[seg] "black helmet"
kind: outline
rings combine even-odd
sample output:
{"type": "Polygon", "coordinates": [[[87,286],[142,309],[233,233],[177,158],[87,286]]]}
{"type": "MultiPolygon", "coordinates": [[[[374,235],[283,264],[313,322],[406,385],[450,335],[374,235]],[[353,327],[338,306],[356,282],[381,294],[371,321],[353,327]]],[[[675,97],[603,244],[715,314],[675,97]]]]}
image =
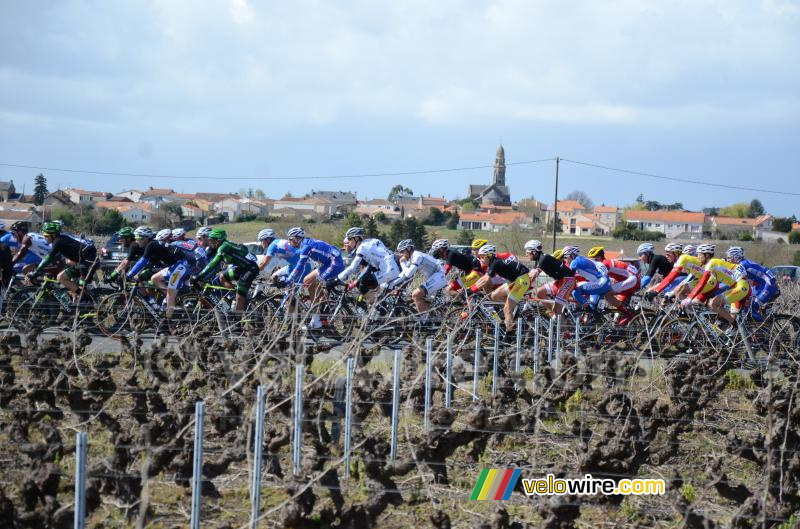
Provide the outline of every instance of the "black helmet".
{"type": "Polygon", "coordinates": [[[21,231],[25,233],[27,233],[28,232],[30,227],[28,222],[26,221],[15,221],[11,226],[11,231],[21,231]]]}

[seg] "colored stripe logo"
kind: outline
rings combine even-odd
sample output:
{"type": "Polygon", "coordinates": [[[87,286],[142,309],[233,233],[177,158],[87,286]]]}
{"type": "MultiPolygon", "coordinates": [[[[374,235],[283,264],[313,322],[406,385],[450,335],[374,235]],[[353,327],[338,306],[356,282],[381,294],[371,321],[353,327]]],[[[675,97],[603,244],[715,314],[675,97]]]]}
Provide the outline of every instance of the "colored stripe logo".
{"type": "Polygon", "coordinates": [[[519,478],[521,471],[518,469],[483,469],[480,475],[469,499],[472,500],[508,500],[519,478]]]}

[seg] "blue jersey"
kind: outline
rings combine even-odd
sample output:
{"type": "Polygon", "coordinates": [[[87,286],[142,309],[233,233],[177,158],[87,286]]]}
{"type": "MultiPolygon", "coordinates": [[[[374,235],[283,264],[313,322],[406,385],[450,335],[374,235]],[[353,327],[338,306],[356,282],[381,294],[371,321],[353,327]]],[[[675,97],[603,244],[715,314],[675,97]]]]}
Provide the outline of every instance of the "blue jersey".
{"type": "Polygon", "coordinates": [[[753,283],[756,291],[765,288],[773,288],[777,286],[777,278],[771,270],[761,265],[745,259],[744,259],[738,264],[746,271],[747,279],[753,283]]]}
{"type": "Polygon", "coordinates": [[[598,282],[605,278],[608,279],[608,271],[606,267],[603,263],[578,255],[570,261],[569,268],[574,271],[576,276],[581,276],[589,282],[594,283],[598,282]]]}
{"type": "Polygon", "coordinates": [[[287,262],[292,270],[300,259],[299,251],[301,250],[295,248],[289,244],[288,240],[284,239],[277,239],[272,241],[266,250],[266,256],[281,258],[287,262]]]}
{"type": "Polygon", "coordinates": [[[341,250],[323,241],[309,238],[305,238],[298,252],[298,260],[292,268],[288,281],[291,282],[297,280],[301,270],[309,260],[315,262],[320,269],[325,269],[342,262],[341,250]]]}

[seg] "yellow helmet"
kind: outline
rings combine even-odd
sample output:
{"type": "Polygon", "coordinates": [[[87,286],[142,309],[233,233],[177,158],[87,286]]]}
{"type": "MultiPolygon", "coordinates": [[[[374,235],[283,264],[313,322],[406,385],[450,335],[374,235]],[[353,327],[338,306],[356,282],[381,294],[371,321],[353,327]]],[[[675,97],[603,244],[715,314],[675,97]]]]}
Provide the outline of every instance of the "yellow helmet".
{"type": "Polygon", "coordinates": [[[563,258],[563,251],[562,249],[558,249],[554,251],[553,256],[554,258],[558,260],[562,260],[563,258]]]}
{"type": "Polygon", "coordinates": [[[588,257],[591,258],[597,257],[604,254],[604,247],[602,246],[591,247],[587,254],[588,257]]]}
{"type": "Polygon", "coordinates": [[[485,239],[474,239],[471,244],[471,248],[474,250],[480,249],[482,246],[486,245],[489,241],[485,239]]]}

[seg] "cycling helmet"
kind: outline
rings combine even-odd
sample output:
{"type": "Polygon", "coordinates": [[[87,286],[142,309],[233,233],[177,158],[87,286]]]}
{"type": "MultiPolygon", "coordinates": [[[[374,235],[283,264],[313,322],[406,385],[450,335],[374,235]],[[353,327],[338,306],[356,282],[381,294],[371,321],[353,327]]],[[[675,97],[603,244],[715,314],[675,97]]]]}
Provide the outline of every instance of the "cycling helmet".
{"type": "Polygon", "coordinates": [[[726,258],[733,263],[737,263],[744,259],[744,248],[737,246],[731,246],[726,252],[726,258]]]}
{"type": "Polygon", "coordinates": [[[133,228],[129,227],[122,227],[117,233],[118,237],[134,238],[134,232],[133,228]]]}
{"type": "Polygon", "coordinates": [[[596,246],[589,249],[587,255],[589,258],[600,257],[602,258],[604,255],[604,247],[600,246],[596,246]]]}
{"type": "Polygon", "coordinates": [[[197,234],[196,235],[198,238],[203,237],[208,237],[212,230],[212,228],[205,226],[207,227],[202,227],[197,230],[197,234]]]}
{"type": "Polygon", "coordinates": [[[471,244],[471,249],[475,250],[479,249],[485,245],[488,244],[489,241],[485,239],[474,239],[471,244]]]}
{"type": "Polygon", "coordinates": [[[682,251],[683,254],[687,255],[696,256],[697,254],[697,247],[693,245],[685,245],[682,251]]]}
{"type": "Polygon", "coordinates": [[[364,229],[360,227],[352,227],[346,231],[345,238],[349,239],[357,237],[363,239],[364,237],[364,229]]]}
{"type": "Polygon", "coordinates": [[[269,228],[266,228],[261,230],[258,234],[257,239],[260,241],[262,241],[270,239],[275,239],[276,235],[274,230],[269,228]]]}
{"type": "Polygon", "coordinates": [[[682,244],[678,243],[669,243],[665,245],[664,250],[666,252],[681,252],[683,248],[682,244]]]}
{"type": "Polygon", "coordinates": [[[145,238],[150,239],[154,238],[154,233],[152,229],[146,226],[139,226],[134,231],[134,237],[138,239],[145,238]]]}
{"type": "Polygon", "coordinates": [[[576,256],[580,253],[580,248],[577,246],[568,245],[563,248],[562,251],[563,258],[572,258],[576,256]]]}
{"type": "Polygon", "coordinates": [[[13,231],[22,231],[26,233],[29,231],[29,226],[28,222],[24,221],[16,221],[11,225],[10,230],[13,231]]]}
{"type": "Polygon", "coordinates": [[[56,222],[48,222],[43,224],[42,229],[42,233],[49,234],[53,234],[58,235],[61,231],[61,224],[56,222]]]}
{"type": "Polygon", "coordinates": [[[61,228],[63,228],[63,224],[64,224],[63,220],[57,219],[55,220],[54,220],[51,222],[56,224],[61,228]]]}
{"type": "Polygon", "coordinates": [[[558,260],[562,260],[563,258],[563,251],[562,249],[558,249],[554,251],[553,256],[554,258],[558,260]]]}
{"type": "Polygon", "coordinates": [[[494,245],[488,244],[484,244],[486,245],[481,246],[479,250],[478,251],[478,255],[481,256],[486,256],[488,255],[493,256],[497,253],[497,249],[494,245]]]}
{"type": "Polygon", "coordinates": [[[543,245],[541,241],[535,240],[528,240],[524,245],[524,251],[542,251],[543,245]]]}
{"type": "Polygon", "coordinates": [[[431,248],[430,253],[435,253],[442,249],[447,250],[449,247],[449,241],[446,239],[438,239],[433,242],[431,248]]]}
{"type": "Polygon", "coordinates": [[[174,238],[176,238],[187,235],[185,229],[181,228],[176,228],[172,230],[171,235],[174,238]]]}
{"type": "Polygon", "coordinates": [[[305,233],[302,227],[294,227],[290,228],[287,232],[287,237],[294,237],[303,238],[305,237],[305,233]]]}
{"type": "Polygon", "coordinates": [[[408,239],[401,241],[398,245],[396,249],[397,252],[401,252],[407,250],[414,250],[414,243],[411,239],[408,239]]]}
{"type": "Polygon", "coordinates": [[[643,254],[650,253],[650,254],[654,253],[654,246],[652,243],[646,242],[641,244],[640,244],[638,248],[637,249],[637,255],[641,255],[643,254]]]}
{"type": "Polygon", "coordinates": [[[225,230],[223,229],[212,229],[209,235],[210,240],[211,239],[224,240],[227,238],[227,234],[225,230]]]}
{"type": "Polygon", "coordinates": [[[716,250],[716,245],[712,244],[702,244],[697,247],[697,253],[700,254],[715,254],[716,250]]]}
{"type": "Polygon", "coordinates": [[[172,235],[172,230],[167,228],[165,228],[156,233],[155,238],[156,241],[160,242],[164,242],[168,240],[172,235]]]}

